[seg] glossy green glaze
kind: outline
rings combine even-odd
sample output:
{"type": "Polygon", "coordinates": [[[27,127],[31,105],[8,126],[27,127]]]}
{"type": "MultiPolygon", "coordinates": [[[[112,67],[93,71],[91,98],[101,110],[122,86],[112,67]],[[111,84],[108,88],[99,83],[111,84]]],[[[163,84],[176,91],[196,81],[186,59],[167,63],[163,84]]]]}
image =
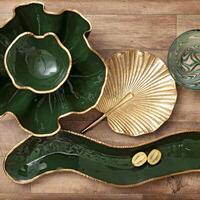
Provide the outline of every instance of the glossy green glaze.
{"type": "Polygon", "coordinates": [[[39,136],[52,135],[59,131],[60,127],[58,120],[61,116],[65,116],[71,113],[83,113],[94,107],[97,103],[102,93],[106,78],[106,66],[102,60],[91,48],[85,38],[85,34],[88,35],[91,29],[90,25],[79,13],[72,11],[66,11],[57,15],[44,12],[43,5],[34,3],[16,8],[15,13],[15,17],[11,20],[2,28],[0,28],[0,85],[0,116],[6,112],[11,112],[15,114],[24,129],[32,134],[39,136]],[[31,32],[36,35],[43,35],[48,32],[52,32],[56,34],[62,43],[70,52],[72,59],[72,68],[68,78],[60,88],[54,92],[49,94],[37,94],[27,90],[20,90],[14,87],[4,67],[4,55],[8,47],[15,38],[23,32],[31,32]]]}
{"type": "Polygon", "coordinates": [[[56,35],[52,33],[48,33],[43,36],[36,36],[29,32],[26,32],[19,35],[11,44],[7,50],[4,62],[10,76],[13,81],[14,85],[20,89],[29,89],[34,92],[39,93],[47,93],[55,91],[58,87],[62,85],[67,78],[69,74],[71,67],[71,56],[68,51],[60,42],[56,35]]]}
{"type": "Polygon", "coordinates": [[[175,40],[172,44],[169,50],[168,57],[168,64],[169,70],[172,75],[177,83],[185,87],[190,89],[199,90],[200,88],[200,30],[191,30],[182,34],[178,37],[175,40]]]}
{"type": "Polygon", "coordinates": [[[111,184],[127,186],[128,185],[133,185],[165,176],[169,176],[176,173],[181,173],[190,170],[200,170],[200,133],[198,132],[182,133],[172,136],[167,137],[149,144],[131,148],[123,148],[111,147],[98,143],[80,135],[60,131],[57,135],[45,138],[30,137],[23,143],[18,146],[10,153],[8,155],[5,161],[5,169],[7,173],[15,182],[22,183],[26,183],[32,181],[41,175],[53,170],[70,169],[80,172],[94,178],[111,184]],[[158,149],[162,154],[161,160],[157,165],[152,166],[147,163],[140,167],[133,167],[131,160],[133,155],[138,152],[142,151],[147,154],[153,149],[158,149]]]}

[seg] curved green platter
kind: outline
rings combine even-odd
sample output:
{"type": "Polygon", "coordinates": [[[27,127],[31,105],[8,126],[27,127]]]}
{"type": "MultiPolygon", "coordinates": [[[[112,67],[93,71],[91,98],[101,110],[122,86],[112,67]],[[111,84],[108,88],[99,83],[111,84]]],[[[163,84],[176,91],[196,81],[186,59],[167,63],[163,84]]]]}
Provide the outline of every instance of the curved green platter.
{"type": "Polygon", "coordinates": [[[40,138],[32,136],[14,148],[8,155],[5,160],[4,167],[7,174],[14,182],[22,184],[31,182],[43,175],[58,171],[72,171],[93,179],[118,186],[132,186],[164,177],[194,171],[198,171],[200,168],[200,132],[192,132],[182,133],[167,137],[157,141],[136,147],[119,147],[109,146],[100,142],[93,140],[79,134],[61,131],[54,136],[44,138],[40,138]],[[148,154],[153,149],[158,149],[162,154],[161,160],[157,165],[152,166],[147,163],[140,167],[134,167],[131,162],[133,154],[142,151],[148,154]]]}
{"type": "Polygon", "coordinates": [[[90,46],[86,38],[89,34],[91,30],[91,25],[81,14],[76,11],[70,10],[63,11],[62,13],[51,13],[46,11],[43,4],[39,3],[33,3],[21,6],[20,6],[15,9],[15,15],[4,27],[0,28],[0,114],[2,116],[7,113],[10,113],[16,117],[21,127],[27,132],[33,135],[41,137],[53,135],[57,133],[60,129],[59,119],[70,114],[83,114],[96,106],[102,94],[106,82],[107,72],[106,66],[103,60],[90,46]],[[71,70],[67,79],[56,91],[46,94],[39,94],[26,89],[19,89],[14,86],[4,67],[4,54],[9,46],[18,36],[25,32],[30,32],[38,36],[42,36],[47,33],[51,32],[57,35],[61,43],[68,49],[72,59],[72,65],[71,70]]]}
{"type": "Polygon", "coordinates": [[[200,90],[200,30],[191,30],[181,34],[181,35],[176,38],[169,49],[168,55],[168,59],[167,59],[169,70],[175,80],[178,84],[190,89],[196,90],[200,90]]]}

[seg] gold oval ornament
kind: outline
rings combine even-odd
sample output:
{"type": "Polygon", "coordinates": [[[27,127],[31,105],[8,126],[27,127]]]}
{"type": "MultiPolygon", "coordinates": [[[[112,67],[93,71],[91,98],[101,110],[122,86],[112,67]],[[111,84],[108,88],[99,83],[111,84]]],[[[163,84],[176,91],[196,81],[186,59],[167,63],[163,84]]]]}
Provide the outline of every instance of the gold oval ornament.
{"type": "Polygon", "coordinates": [[[162,154],[161,153],[159,150],[155,149],[153,149],[148,155],[147,160],[150,165],[156,165],[161,159],[162,154]]]}
{"type": "Polygon", "coordinates": [[[139,167],[145,164],[147,160],[147,155],[143,152],[139,152],[135,154],[132,158],[132,163],[135,167],[139,167]]]}
{"type": "Polygon", "coordinates": [[[133,136],[137,136],[153,132],[159,128],[170,116],[174,107],[177,97],[177,92],[175,82],[169,72],[167,67],[161,59],[145,51],[134,50],[130,50],[114,54],[111,58],[107,60],[108,74],[107,82],[102,96],[96,108],[96,109],[105,114],[98,119],[84,130],[82,131],[84,132],[98,123],[106,117],[110,128],[117,133],[133,136]]]}

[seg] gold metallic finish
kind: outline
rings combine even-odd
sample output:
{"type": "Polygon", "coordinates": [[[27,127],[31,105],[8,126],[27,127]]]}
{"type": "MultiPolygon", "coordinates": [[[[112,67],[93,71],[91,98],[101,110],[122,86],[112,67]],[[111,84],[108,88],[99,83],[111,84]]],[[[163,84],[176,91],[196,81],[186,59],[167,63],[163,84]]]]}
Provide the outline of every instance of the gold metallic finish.
{"type": "MultiPolygon", "coordinates": [[[[141,182],[136,184],[124,185],[119,185],[106,182],[89,176],[85,174],[75,170],[71,169],[60,169],[49,171],[37,176],[32,179],[23,181],[18,181],[14,179],[6,172],[5,167],[5,163],[7,158],[14,150],[16,148],[19,146],[31,137],[32,136],[28,136],[28,137],[20,142],[11,149],[8,153],[4,159],[3,166],[4,171],[7,176],[15,183],[20,184],[26,184],[31,183],[39,178],[49,174],[64,172],[72,172],[76,174],[80,175],[89,179],[93,181],[95,181],[109,185],[116,187],[123,188],[134,187],[148,183],[154,181],[159,180],[170,177],[171,176],[175,176],[183,174],[195,173],[196,172],[200,173],[200,171],[199,169],[193,170],[188,170],[183,172],[170,174],[168,175],[150,179],[146,181],[141,182]]],[[[143,145],[152,143],[162,139],[170,137],[171,135],[170,136],[165,136],[143,143],[139,145],[131,146],[121,146],[111,145],[97,140],[81,134],[77,133],[71,131],[66,131],[66,135],[67,133],[68,132],[71,134],[88,139],[97,143],[100,144],[113,148],[131,148],[138,147],[143,145]]],[[[200,130],[191,130],[189,129],[185,131],[187,132],[191,132],[191,131],[195,132],[199,132],[200,130]]],[[[174,132],[172,135],[176,135],[182,133],[181,131],[177,132],[174,132]]]]}
{"type": "Polygon", "coordinates": [[[132,159],[132,163],[135,167],[139,167],[145,164],[147,160],[147,155],[143,152],[139,152],[135,154],[132,159]]]}
{"type": "Polygon", "coordinates": [[[29,90],[35,93],[42,94],[51,93],[57,90],[67,79],[70,73],[70,72],[72,65],[72,58],[70,53],[67,48],[63,45],[56,34],[52,32],[48,32],[41,36],[33,34],[34,33],[29,32],[25,32],[17,36],[9,46],[6,51],[4,57],[4,66],[14,86],[19,89],[24,89],[29,90]],[[59,45],[67,54],[69,58],[69,64],[66,75],[65,76],[61,82],[55,87],[53,89],[49,90],[42,91],[36,90],[33,88],[29,86],[20,86],[16,83],[14,78],[10,72],[7,63],[7,59],[8,53],[12,47],[16,42],[19,39],[25,35],[30,35],[37,39],[43,39],[48,36],[50,35],[54,37],[59,45]]]}
{"type": "Polygon", "coordinates": [[[155,149],[153,149],[148,155],[148,156],[147,160],[150,165],[156,165],[161,159],[161,152],[159,150],[155,149]]]}
{"type": "Polygon", "coordinates": [[[83,133],[101,121],[103,119],[107,117],[108,123],[112,130],[118,133],[133,136],[138,136],[144,134],[150,133],[158,129],[170,116],[174,107],[177,98],[177,94],[175,82],[169,72],[167,67],[161,59],[145,51],[133,50],[130,50],[114,54],[107,62],[109,70],[108,78],[104,92],[96,108],[96,109],[105,114],[81,132],[83,133]]]}
{"type": "MultiPolygon", "coordinates": [[[[60,119],[69,115],[74,114],[83,114],[87,112],[96,107],[102,95],[107,81],[108,73],[108,68],[106,63],[103,57],[91,47],[86,37],[86,34],[90,33],[92,30],[92,26],[89,20],[84,17],[81,13],[75,10],[69,9],[64,9],[59,12],[51,12],[46,10],[44,4],[44,3],[37,1],[27,3],[18,5],[13,9],[13,16],[5,23],[0,28],[1,28],[8,23],[11,19],[15,17],[15,9],[19,6],[28,5],[34,3],[41,4],[43,7],[43,11],[48,14],[57,15],[61,14],[66,11],[74,12],[75,13],[79,15],[88,23],[90,27],[87,31],[83,33],[83,38],[89,49],[94,53],[101,59],[105,66],[105,80],[100,93],[99,97],[94,105],[90,107],[86,110],[81,112],[69,112],[65,114],[59,116],[57,121],[58,127],[54,132],[47,134],[40,134],[40,137],[45,137],[55,135],[61,128],[61,126],[59,122],[60,119]]],[[[38,136],[38,135],[27,129],[22,126],[17,117],[14,113],[7,111],[9,112],[6,112],[2,115],[0,115],[0,118],[4,117],[7,114],[9,114],[13,116],[17,121],[19,125],[22,129],[23,130],[30,134],[34,136],[38,136]]]]}

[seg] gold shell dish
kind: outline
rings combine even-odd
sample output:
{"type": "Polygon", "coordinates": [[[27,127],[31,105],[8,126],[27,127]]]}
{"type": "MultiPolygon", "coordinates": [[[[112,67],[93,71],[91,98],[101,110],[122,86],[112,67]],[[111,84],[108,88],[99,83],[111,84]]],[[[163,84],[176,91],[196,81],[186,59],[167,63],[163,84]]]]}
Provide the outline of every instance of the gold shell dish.
{"type": "Polygon", "coordinates": [[[96,109],[105,114],[97,120],[83,131],[84,132],[106,117],[109,125],[114,132],[131,136],[137,136],[155,131],[157,129],[170,117],[176,101],[177,95],[175,82],[169,72],[167,67],[161,59],[147,52],[136,50],[131,50],[114,54],[107,62],[109,70],[107,82],[102,96],[96,108],[96,109]]]}

